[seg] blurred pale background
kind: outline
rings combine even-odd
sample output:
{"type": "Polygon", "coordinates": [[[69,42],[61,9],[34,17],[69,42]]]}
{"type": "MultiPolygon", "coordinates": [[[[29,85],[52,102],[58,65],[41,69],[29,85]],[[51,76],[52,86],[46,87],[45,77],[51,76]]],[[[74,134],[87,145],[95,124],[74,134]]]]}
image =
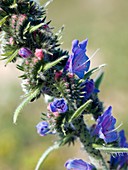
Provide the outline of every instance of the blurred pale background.
{"type": "MultiPolygon", "coordinates": [[[[106,62],[106,64],[104,80],[100,89],[101,90],[100,99],[104,101],[106,107],[112,104],[113,108],[113,113],[117,120],[117,127],[122,121],[124,125],[120,128],[125,128],[128,137],[128,106],[127,102],[128,90],[128,9],[128,0],[113,0],[109,1],[97,0],[55,0],[48,8],[48,19],[52,20],[51,26],[54,26],[56,32],[64,23],[65,28],[62,41],[64,42],[62,48],[70,50],[72,40],[77,39],[82,40],[86,38],[89,38],[88,50],[87,52],[89,56],[98,48],[100,48],[100,50],[96,56],[92,60],[92,67],[106,62]]],[[[46,106],[44,103],[42,98],[38,101],[32,104],[30,104],[24,109],[19,117],[18,123],[16,126],[12,124],[12,116],[15,109],[17,107],[21,100],[19,96],[23,94],[20,85],[20,81],[17,77],[21,74],[15,68],[13,64],[10,64],[5,68],[3,60],[0,64],[0,141],[0,170],[33,170],[39,157],[52,143],[56,139],[53,136],[43,137],[38,136],[36,132],[35,126],[40,120],[40,112],[46,110],[46,106]]],[[[77,157],[86,158],[85,154],[80,147],[79,143],[73,147],[65,147],[52,153],[46,161],[42,170],[64,170],[63,165],[67,159],[77,157]]],[[[40,0],[41,4],[46,1],[40,0]]]]}

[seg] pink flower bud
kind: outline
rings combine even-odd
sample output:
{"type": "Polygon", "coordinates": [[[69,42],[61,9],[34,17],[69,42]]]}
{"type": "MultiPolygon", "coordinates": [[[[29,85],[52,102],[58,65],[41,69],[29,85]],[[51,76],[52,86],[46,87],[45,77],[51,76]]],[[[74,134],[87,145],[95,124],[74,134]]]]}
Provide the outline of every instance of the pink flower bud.
{"type": "Polygon", "coordinates": [[[61,77],[62,73],[61,71],[57,72],[55,74],[55,80],[57,80],[61,77]]]}
{"type": "Polygon", "coordinates": [[[38,59],[37,58],[33,58],[33,62],[36,63],[38,62],[38,59]]]}
{"type": "Polygon", "coordinates": [[[10,37],[9,42],[10,45],[13,45],[14,43],[14,41],[13,37],[10,37]]]}
{"type": "Polygon", "coordinates": [[[35,52],[35,56],[39,59],[37,60],[42,60],[44,57],[43,50],[41,49],[36,49],[35,52]]]}
{"type": "Polygon", "coordinates": [[[59,113],[57,112],[53,112],[53,115],[56,117],[60,116],[59,115],[59,113]]]}
{"type": "Polygon", "coordinates": [[[73,73],[69,73],[68,76],[69,78],[73,78],[74,76],[74,74],[73,73]]]}
{"type": "Polygon", "coordinates": [[[28,59],[27,61],[26,59],[25,64],[28,65],[29,63],[28,59]]]}
{"type": "Polygon", "coordinates": [[[25,14],[21,14],[19,17],[19,21],[22,23],[27,17],[27,15],[25,14]]]}
{"type": "Polygon", "coordinates": [[[17,15],[15,14],[13,14],[12,17],[13,19],[17,19],[17,15]]]}
{"type": "MultiPolygon", "coordinates": [[[[51,112],[50,106],[51,103],[49,103],[49,105],[47,107],[48,111],[50,111],[52,115],[53,114],[56,118],[57,117],[59,116],[59,112],[56,111],[56,112],[51,112]]],[[[51,116],[48,112],[47,115],[49,119],[51,116]]]]}

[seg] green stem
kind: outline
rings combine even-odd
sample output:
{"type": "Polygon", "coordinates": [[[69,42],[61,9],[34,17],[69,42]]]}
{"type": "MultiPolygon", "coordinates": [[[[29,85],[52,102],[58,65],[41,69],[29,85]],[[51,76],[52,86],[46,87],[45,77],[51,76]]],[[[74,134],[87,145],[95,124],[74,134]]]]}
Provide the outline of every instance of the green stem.
{"type": "Polygon", "coordinates": [[[61,146],[59,145],[61,144],[57,143],[47,149],[42,155],[39,160],[36,166],[35,170],[39,170],[39,169],[42,163],[43,165],[44,162],[51,152],[59,148],[61,146]]]}
{"type": "Polygon", "coordinates": [[[85,150],[86,150],[89,155],[89,156],[91,163],[95,165],[97,169],[109,170],[108,169],[108,168],[105,161],[100,152],[101,151],[94,149],[92,143],[93,145],[91,138],[90,133],[84,122],[83,117],[82,115],[81,117],[78,117],[80,118],[74,120],[73,123],[73,124],[75,127],[77,134],[78,138],[79,136],[80,141],[83,145],[85,150]]]}
{"type": "Polygon", "coordinates": [[[93,144],[93,146],[95,149],[103,151],[109,153],[113,153],[111,154],[116,153],[128,153],[128,148],[114,147],[110,147],[106,146],[108,147],[96,144],[93,144]]]}

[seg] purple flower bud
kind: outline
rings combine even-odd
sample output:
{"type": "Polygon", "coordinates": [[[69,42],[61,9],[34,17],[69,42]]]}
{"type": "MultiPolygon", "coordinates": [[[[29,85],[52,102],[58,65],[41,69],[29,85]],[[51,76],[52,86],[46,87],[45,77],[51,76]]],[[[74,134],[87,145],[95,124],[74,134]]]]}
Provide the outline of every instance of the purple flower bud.
{"type": "Polygon", "coordinates": [[[37,133],[41,136],[46,136],[46,135],[51,133],[50,130],[48,122],[44,121],[41,122],[40,122],[36,125],[37,131],[37,133]]]}
{"type": "Polygon", "coordinates": [[[52,112],[65,113],[67,111],[68,107],[66,102],[64,98],[59,99],[55,98],[54,101],[49,104],[48,109],[52,112]]]}
{"type": "Polygon", "coordinates": [[[93,170],[96,168],[94,166],[85,162],[81,159],[75,159],[73,160],[68,160],[65,164],[65,168],[66,166],[67,170],[93,170]]]}
{"type": "Polygon", "coordinates": [[[93,132],[93,135],[97,135],[97,136],[105,141],[105,143],[110,143],[117,140],[118,136],[117,135],[117,131],[116,133],[115,127],[116,119],[110,114],[112,114],[111,110],[112,112],[112,107],[110,106],[102,115],[98,117],[97,122],[97,126],[96,124],[95,128],[93,132]]]}
{"type": "Polygon", "coordinates": [[[99,91],[99,90],[95,88],[95,84],[92,78],[90,81],[88,78],[86,81],[81,84],[81,92],[83,93],[84,97],[84,99],[88,99],[91,95],[93,93],[98,93],[99,91]]]}
{"type": "Polygon", "coordinates": [[[31,50],[28,48],[22,47],[19,51],[19,55],[24,58],[27,58],[31,56],[32,54],[31,50]]]}
{"type": "Polygon", "coordinates": [[[87,72],[90,66],[90,62],[88,57],[86,56],[85,51],[86,53],[86,48],[88,40],[87,39],[79,43],[79,41],[78,40],[74,40],[72,43],[72,53],[69,57],[68,61],[67,62],[64,70],[66,70],[70,73],[76,74],[79,78],[83,78],[84,76],[84,72],[87,72]]]}

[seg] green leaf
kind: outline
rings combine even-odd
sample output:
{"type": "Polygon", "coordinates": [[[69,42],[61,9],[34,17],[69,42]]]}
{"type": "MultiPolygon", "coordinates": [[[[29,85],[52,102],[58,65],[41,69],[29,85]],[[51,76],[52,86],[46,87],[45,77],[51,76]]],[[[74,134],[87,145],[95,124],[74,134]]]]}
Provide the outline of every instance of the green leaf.
{"type": "Polygon", "coordinates": [[[99,87],[102,81],[104,74],[104,72],[100,72],[100,73],[96,78],[94,81],[95,82],[95,86],[98,90],[99,88],[99,87]]]}
{"type": "Polygon", "coordinates": [[[5,23],[7,18],[9,17],[7,16],[4,17],[4,18],[0,20],[0,27],[5,23]]]}
{"type": "Polygon", "coordinates": [[[84,76],[85,77],[78,82],[81,82],[83,81],[92,75],[94,73],[99,70],[103,67],[107,65],[105,64],[103,64],[99,66],[95,68],[94,68],[86,73],[84,76]]]}
{"type": "Polygon", "coordinates": [[[60,148],[60,144],[59,143],[55,143],[54,145],[50,147],[43,153],[38,162],[36,166],[35,170],[39,170],[39,169],[41,165],[41,164],[45,163],[44,162],[51,152],[55,150],[60,148]]]}
{"type": "Polygon", "coordinates": [[[40,23],[40,24],[35,26],[31,26],[29,32],[32,33],[33,32],[44,25],[46,24],[44,23],[40,23]]]}
{"type": "Polygon", "coordinates": [[[5,57],[0,59],[3,60],[7,58],[14,53],[15,50],[10,50],[12,51],[8,51],[0,55],[3,56],[7,56],[5,57]]]}
{"type": "Polygon", "coordinates": [[[93,148],[95,148],[95,149],[109,153],[128,153],[128,148],[114,147],[109,147],[105,146],[107,147],[101,145],[93,144],[93,148]]]}
{"type": "Polygon", "coordinates": [[[17,56],[19,49],[17,50],[10,56],[5,65],[5,66],[10,62],[17,56]]]}
{"type": "Polygon", "coordinates": [[[26,104],[27,104],[35,97],[40,93],[40,88],[36,89],[36,90],[29,93],[27,98],[25,98],[22,102],[17,108],[14,113],[13,118],[13,123],[16,124],[17,120],[19,114],[26,104]]]}
{"type": "Polygon", "coordinates": [[[49,69],[57,64],[61,61],[65,59],[66,58],[68,57],[66,56],[64,56],[52,62],[46,64],[43,69],[45,71],[49,69]]]}
{"type": "Polygon", "coordinates": [[[82,112],[89,107],[92,102],[92,100],[88,100],[88,101],[78,108],[75,112],[71,117],[69,120],[69,124],[73,119],[75,119],[80,115],[81,115],[82,112]]]}

